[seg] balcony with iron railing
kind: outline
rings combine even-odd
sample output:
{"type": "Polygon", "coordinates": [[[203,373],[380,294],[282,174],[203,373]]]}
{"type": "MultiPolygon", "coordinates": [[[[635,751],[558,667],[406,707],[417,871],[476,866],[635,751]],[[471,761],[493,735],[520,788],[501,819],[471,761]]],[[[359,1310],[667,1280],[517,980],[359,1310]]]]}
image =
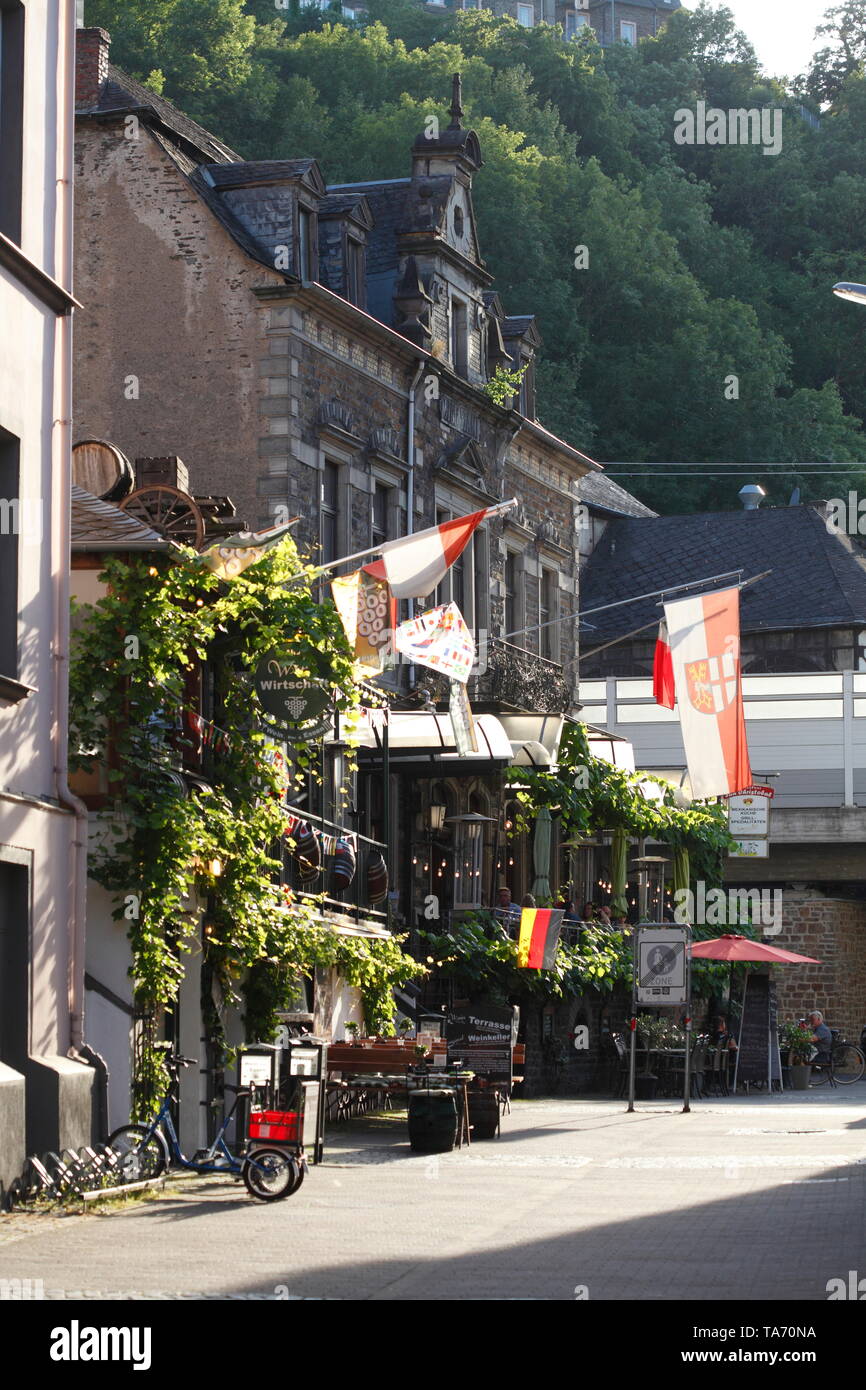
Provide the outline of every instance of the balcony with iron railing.
{"type": "Polygon", "coordinates": [[[468,682],[468,694],[473,705],[501,707],[530,712],[563,713],[574,706],[576,692],[564,669],[563,665],[499,638],[488,638],[486,644],[479,647],[479,672],[468,682]]]}

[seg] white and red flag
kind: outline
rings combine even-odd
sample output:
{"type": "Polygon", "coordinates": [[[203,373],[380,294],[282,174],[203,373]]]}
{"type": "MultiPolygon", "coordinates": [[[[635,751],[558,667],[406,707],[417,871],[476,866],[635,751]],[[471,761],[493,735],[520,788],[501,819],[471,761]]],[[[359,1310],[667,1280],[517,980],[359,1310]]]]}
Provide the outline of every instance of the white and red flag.
{"type": "Polygon", "coordinates": [[[659,627],[654,656],[653,681],[653,694],[657,704],[673,710],[675,703],[675,690],[672,660],[666,621],[662,620],[659,627]]]}
{"type": "Polygon", "coordinates": [[[677,701],[693,798],[697,799],[733,794],[750,785],[752,779],[745,730],[739,658],[739,591],[737,587],[664,604],[677,701]]]}
{"type": "Polygon", "coordinates": [[[418,598],[426,597],[439,585],[449,568],[460,555],[478,525],[490,512],[499,511],[499,507],[488,509],[450,520],[428,529],[385,543],[380,547],[385,576],[395,599],[418,598]]]}

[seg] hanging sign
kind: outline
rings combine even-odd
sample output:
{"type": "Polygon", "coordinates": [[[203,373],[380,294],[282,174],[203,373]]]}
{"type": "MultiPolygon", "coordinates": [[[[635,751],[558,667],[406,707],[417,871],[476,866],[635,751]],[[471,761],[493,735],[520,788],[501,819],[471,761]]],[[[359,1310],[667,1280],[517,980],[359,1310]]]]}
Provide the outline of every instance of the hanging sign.
{"type": "Polygon", "coordinates": [[[728,798],[728,827],[731,834],[736,837],[753,838],[769,836],[769,820],[770,802],[774,794],[772,788],[761,786],[751,786],[728,798]]]}
{"type": "Polygon", "coordinates": [[[289,655],[273,652],[262,658],[256,666],[253,679],[256,692],[266,714],[279,723],[292,726],[293,732],[304,738],[317,737],[330,726],[330,717],[323,720],[322,716],[330,705],[330,693],[321,683],[296,676],[293,658],[289,655]]]}

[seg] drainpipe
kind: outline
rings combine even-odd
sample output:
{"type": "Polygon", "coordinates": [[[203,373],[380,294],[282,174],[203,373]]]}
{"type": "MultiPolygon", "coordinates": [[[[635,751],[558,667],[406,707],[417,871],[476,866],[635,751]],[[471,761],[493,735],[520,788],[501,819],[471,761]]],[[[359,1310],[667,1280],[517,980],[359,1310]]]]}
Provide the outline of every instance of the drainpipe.
{"type": "MultiPolygon", "coordinates": [[[[415,417],[416,389],[426,365],[426,358],[420,360],[410,386],[408,399],[407,438],[407,462],[408,466],[407,485],[407,534],[412,534],[414,530],[414,511],[415,417]]],[[[411,663],[408,673],[409,691],[415,688],[415,666],[411,663]]]]}
{"type": "MultiPolygon", "coordinates": [[[[54,594],[54,764],[57,801],[75,814],[74,832],[70,846],[71,894],[68,919],[68,1000],[71,1054],[84,1043],[84,939],[85,928],[88,814],[86,806],[68,787],[70,601],[72,374],[72,326],[71,311],[56,318],[54,373],[54,399],[57,412],[52,437],[51,553],[54,594]]],[[[71,292],[73,276],[72,253],[72,150],[75,77],[74,32],[68,19],[60,35],[57,95],[59,122],[62,134],[57,153],[54,276],[63,287],[71,292]]]]}

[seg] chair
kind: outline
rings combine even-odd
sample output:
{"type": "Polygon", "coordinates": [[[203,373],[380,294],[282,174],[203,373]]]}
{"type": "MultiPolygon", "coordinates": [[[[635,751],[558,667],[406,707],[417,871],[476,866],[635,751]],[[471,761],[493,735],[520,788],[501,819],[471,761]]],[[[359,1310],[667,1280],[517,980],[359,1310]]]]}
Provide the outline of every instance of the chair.
{"type": "MultiPolygon", "coordinates": [[[[704,1080],[708,1035],[697,1035],[693,1041],[690,1056],[690,1094],[697,1099],[706,1095],[704,1080]]],[[[672,1086],[677,1078],[683,1083],[685,1072],[685,1061],[671,1068],[670,1075],[670,1082],[672,1086]]]]}

